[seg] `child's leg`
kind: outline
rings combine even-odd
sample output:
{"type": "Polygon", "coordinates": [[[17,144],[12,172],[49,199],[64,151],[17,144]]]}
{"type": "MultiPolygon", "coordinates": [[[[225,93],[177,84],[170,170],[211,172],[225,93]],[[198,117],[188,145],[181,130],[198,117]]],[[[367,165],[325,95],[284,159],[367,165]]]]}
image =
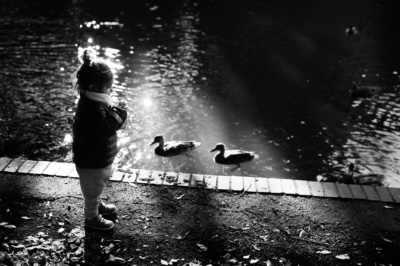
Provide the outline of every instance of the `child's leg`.
{"type": "Polygon", "coordinates": [[[112,165],[108,166],[109,167],[98,169],[87,169],[76,167],[78,174],[80,178],[80,184],[83,196],[84,196],[84,211],[86,219],[91,219],[99,215],[98,208],[101,201],[100,196],[106,183],[112,175],[112,165]]]}

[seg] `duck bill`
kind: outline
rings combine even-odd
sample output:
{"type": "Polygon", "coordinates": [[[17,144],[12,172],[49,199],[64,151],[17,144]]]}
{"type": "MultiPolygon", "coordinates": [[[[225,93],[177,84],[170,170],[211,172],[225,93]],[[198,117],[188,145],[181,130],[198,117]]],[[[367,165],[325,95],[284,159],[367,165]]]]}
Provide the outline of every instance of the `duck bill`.
{"type": "Polygon", "coordinates": [[[148,146],[151,146],[157,142],[155,142],[154,141],[148,146]]]}
{"type": "Polygon", "coordinates": [[[213,149],[208,152],[213,152],[217,150],[215,149],[213,149]]]}

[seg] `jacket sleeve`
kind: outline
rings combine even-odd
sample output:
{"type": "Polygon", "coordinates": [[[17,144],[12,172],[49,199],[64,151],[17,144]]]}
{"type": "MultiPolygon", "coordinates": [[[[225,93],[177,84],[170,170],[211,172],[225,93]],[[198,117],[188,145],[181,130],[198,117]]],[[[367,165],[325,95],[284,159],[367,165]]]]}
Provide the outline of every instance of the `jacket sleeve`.
{"type": "Polygon", "coordinates": [[[104,126],[106,130],[115,131],[119,130],[123,125],[125,122],[127,118],[127,114],[126,110],[124,110],[118,107],[114,106],[115,107],[107,108],[102,109],[102,115],[103,119],[102,123],[104,126]]]}

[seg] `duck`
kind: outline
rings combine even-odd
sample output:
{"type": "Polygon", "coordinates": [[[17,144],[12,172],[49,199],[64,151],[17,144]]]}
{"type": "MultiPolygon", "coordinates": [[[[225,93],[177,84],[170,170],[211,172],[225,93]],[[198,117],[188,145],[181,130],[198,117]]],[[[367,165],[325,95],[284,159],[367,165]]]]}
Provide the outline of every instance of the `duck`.
{"type": "Polygon", "coordinates": [[[165,142],[164,138],[162,135],[158,135],[154,137],[154,141],[148,146],[151,146],[156,143],[160,143],[159,144],[155,149],[154,151],[156,155],[164,157],[170,157],[179,155],[183,155],[183,154],[189,157],[192,157],[187,153],[193,150],[197,147],[201,145],[201,142],[193,141],[169,141],[165,142]]]}
{"type": "Polygon", "coordinates": [[[232,171],[238,169],[242,163],[248,162],[259,157],[258,155],[253,152],[249,151],[237,150],[226,150],[226,146],[222,143],[217,143],[215,147],[211,150],[209,151],[212,152],[219,151],[214,157],[214,162],[219,164],[226,165],[235,165],[237,166],[230,171],[232,171]]]}
{"type": "Polygon", "coordinates": [[[349,174],[344,178],[344,182],[348,184],[372,185],[378,186],[382,186],[385,178],[385,176],[381,174],[369,173],[371,174],[354,175],[354,172],[358,172],[358,170],[355,164],[354,163],[350,163],[348,167],[349,174]]]}
{"type": "Polygon", "coordinates": [[[368,98],[373,96],[383,89],[382,88],[377,86],[373,86],[359,85],[355,83],[354,82],[352,86],[349,90],[349,94],[350,93],[353,99],[358,98],[368,98]]]}

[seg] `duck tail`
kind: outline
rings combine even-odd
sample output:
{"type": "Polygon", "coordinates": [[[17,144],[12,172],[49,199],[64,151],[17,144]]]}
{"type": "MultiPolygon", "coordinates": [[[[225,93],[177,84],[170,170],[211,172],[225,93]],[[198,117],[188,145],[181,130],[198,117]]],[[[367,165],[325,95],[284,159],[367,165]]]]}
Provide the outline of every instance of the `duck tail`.
{"type": "Polygon", "coordinates": [[[193,147],[197,147],[201,145],[201,142],[199,142],[193,141],[192,144],[193,142],[193,147]]]}
{"type": "Polygon", "coordinates": [[[258,159],[259,157],[259,155],[254,153],[252,153],[253,159],[258,159]]]}

